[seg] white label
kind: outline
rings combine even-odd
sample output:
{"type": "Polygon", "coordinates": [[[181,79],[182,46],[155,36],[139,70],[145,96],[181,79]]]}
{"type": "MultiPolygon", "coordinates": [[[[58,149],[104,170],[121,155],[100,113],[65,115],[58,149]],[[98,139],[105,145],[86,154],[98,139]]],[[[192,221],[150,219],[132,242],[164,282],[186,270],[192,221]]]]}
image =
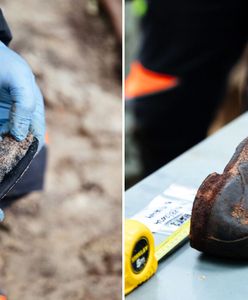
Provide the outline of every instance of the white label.
{"type": "Polygon", "coordinates": [[[179,227],[187,220],[191,217],[192,206],[197,190],[192,188],[187,187],[174,184],[168,187],[162,194],[157,196],[142,210],[133,216],[132,219],[135,219],[143,223],[153,232],[164,233],[166,234],[171,233],[179,227]]]}

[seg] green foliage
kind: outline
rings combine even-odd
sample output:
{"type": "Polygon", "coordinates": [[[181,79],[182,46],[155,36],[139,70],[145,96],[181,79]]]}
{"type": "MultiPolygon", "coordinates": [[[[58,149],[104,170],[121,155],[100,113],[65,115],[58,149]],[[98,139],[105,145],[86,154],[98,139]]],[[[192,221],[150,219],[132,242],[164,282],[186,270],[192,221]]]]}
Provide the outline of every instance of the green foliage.
{"type": "Polygon", "coordinates": [[[133,10],[134,14],[139,17],[141,17],[145,15],[147,11],[147,7],[148,8],[146,0],[135,0],[132,2],[133,10]]]}

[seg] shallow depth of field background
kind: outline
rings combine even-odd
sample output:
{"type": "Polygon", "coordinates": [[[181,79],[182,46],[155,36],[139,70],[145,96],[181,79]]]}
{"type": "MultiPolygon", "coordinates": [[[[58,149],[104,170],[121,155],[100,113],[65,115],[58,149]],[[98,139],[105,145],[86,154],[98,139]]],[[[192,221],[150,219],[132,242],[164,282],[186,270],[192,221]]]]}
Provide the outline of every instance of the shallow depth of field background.
{"type": "MultiPolygon", "coordinates": [[[[229,77],[229,82],[225,98],[222,105],[220,106],[212,123],[208,131],[208,135],[212,134],[242,113],[243,109],[248,107],[248,45],[245,51],[239,62],[234,67],[229,77]]],[[[129,188],[142,179],[142,161],[140,160],[139,153],[133,134],[135,119],[131,109],[128,105],[125,110],[125,184],[125,189],[129,188]]],[[[139,47],[139,42],[141,38],[140,29],[140,19],[141,17],[132,1],[128,1],[125,6],[125,74],[128,75],[130,64],[136,57],[139,47]]]]}
{"type": "Polygon", "coordinates": [[[47,115],[47,128],[49,136],[49,160],[44,193],[35,193],[21,200],[6,211],[6,219],[0,226],[0,287],[7,291],[10,300],[44,300],[121,299],[121,51],[107,16],[97,6],[96,0],[74,0],[70,1],[58,0],[49,1],[33,0],[0,0],[0,5],[11,28],[14,37],[11,47],[20,53],[31,65],[44,95],[47,115]]]}

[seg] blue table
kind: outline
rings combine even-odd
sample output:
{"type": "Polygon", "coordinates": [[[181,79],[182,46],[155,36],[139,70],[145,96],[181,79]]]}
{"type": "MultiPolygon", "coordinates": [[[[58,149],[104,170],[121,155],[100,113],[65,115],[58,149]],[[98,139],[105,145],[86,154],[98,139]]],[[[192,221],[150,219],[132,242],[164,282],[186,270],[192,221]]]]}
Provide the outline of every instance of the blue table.
{"type": "MultiPolygon", "coordinates": [[[[169,299],[178,300],[213,300],[230,299],[241,300],[248,299],[248,263],[211,258],[191,248],[188,243],[173,254],[160,262],[157,273],[148,281],[139,287],[126,297],[127,300],[165,300],[169,299]]],[[[197,188],[207,175],[215,171],[221,173],[234,152],[235,148],[244,138],[248,136],[248,114],[247,112],[216,133],[177,158],[130,189],[125,194],[125,217],[129,218],[146,206],[154,197],[160,194],[168,187],[172,184],[177,184],[197,188]]],[[[156,245],[166,237],[160,234],[154,234],[156,245]]]]}

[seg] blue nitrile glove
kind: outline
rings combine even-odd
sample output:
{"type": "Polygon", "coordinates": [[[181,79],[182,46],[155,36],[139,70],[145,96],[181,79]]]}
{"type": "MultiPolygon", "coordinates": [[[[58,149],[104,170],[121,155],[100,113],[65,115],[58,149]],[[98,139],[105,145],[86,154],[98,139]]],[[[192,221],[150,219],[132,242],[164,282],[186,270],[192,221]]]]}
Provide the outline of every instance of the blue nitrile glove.
{"type": "Polygon", "coordinates": [[[45,118],[43,98],[39,88],[35,82],[35,78],[29,66],[23,58],[0,42],[0,136],[9,132],[17,141],[24,140],[30,130],[39,141],[39,150],[44,145],[45,127],[45,118]]]}
{"type": "Polygon", "coordinates": [[[0,222],[2,222],[3,221],[5,216],[4,213],[2,209],[0,209],[0,222]]]}

